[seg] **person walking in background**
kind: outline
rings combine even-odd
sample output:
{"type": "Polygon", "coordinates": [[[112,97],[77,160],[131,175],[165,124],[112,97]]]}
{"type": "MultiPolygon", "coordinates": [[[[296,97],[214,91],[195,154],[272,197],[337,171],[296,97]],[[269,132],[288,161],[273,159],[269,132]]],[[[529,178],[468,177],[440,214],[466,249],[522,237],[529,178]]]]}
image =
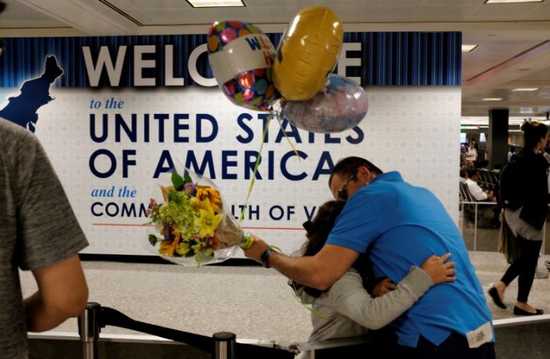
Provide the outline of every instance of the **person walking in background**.
{"type": "Polygon", "coordinates": [[[522,126],[525,142],[525,146],[520,153],[517,161],[511,163],[504,169],[501,177],[500,192],[501,201],[504,207],[505,220],[516,239],[519,253],[500,280],[489,290],[489,294],[497,306],[501,308],[507,308],[503,300],[506,289],[513,280],[518,276],[518,292],[517,301],[514,308],[514,315],[538,315],[543,314],[543,310],[535,308],[528,304],[528,298],[534,279],[543,236],[542,230],[546,219],[549,201],[547,171],[549,162],[538,152],[546,147],[548,127],[541,123],[525,122],[522,126]]]}
{"type": "Polygon", "coordinates": [[[316,255],[296,258],[274,252],[263,240],[255,237],[253,246],[245,251],[246,256],[274,268],[286,276],[304,285],[324,290],[329,288],[348,271],[360,254],[370,249],[369,257],[373,263],[373,270],[376,277],[388,277],[395,283],[399,283],[408,273],[411,265],[420,265],[428,256],[450,253],[458,269],[456,282],[434,286],[411,307],[407,313],[392,323],[398,337],[398,358],[416,358],[451,359],[455,358],[484,359],[495,358],[492,317],[460,231],[439,200],[429,190],[406,183],[398,172],[383,173],[379,168],[365,159],[357,157],[349,157],[336,163],[329,180],[329,187],[335,199],[347,202],[324,246],[316,255]]]}
{"type": "MultiPolygon", "coordinates": [[[[390,283],[393,290],[388,292],[383,289],[372,291],[384,293],[381,297],[373,298],[364,288],[363,281],[371,270],[366,254],[361,254],[350,270],[332,285],[330,289],[323,291],[303,285],[295,281],[289,281],[301,303],[312,305],[312,318],[313,332],[308,340],[313,341],[359,336],[367,334],[369,330],[375,330],[384,327],[407,310],[431,287],[435,284],[455,281],[453,263],[445,263],[450,254],[440,257],[430,256],[420,267],[412,266],[409,274],[396,286],[390,283]]],[[[308,240],[303,249],[303,256],[313,256],[323,247],[338,216],[344,207],[344,202],[331,201],[321,205],[313,221],[304,222],[308,240]]],[[[315,355],[316,359],[340,357],[356,358],[363,354],[360,347],[334,349],[315,355]]],[[[377,341],[370,346],[369,356],[376,357],[381,353],[388,352],[388,345],[396,345],[384,337],[378,336],[377,341]],[[385,339],[383,345],[377,342],[381,339],[385,339]]],[[[384,287],[388,285],[384,281],[379,283],[377,287],[384,287]]]]}
{"type": "MultiPolygon", "coordinates": [[[[37,332],[51,330],[70,317],[80,316],[86,305],[89,291],[77,253],[88,244],[71,208],[63,189],[41,145],[31,132],[4,119],[0,119],[0,210],[0,307],[0,357],[4,359],[28,359],[27,331],[37,332]],[[38,291],[23,301],[20,284],[19,269],[32,271],[38,286],[38,291]]],[[[0,3],[0,13],[4,8],[4,4],[0,3]]]]}

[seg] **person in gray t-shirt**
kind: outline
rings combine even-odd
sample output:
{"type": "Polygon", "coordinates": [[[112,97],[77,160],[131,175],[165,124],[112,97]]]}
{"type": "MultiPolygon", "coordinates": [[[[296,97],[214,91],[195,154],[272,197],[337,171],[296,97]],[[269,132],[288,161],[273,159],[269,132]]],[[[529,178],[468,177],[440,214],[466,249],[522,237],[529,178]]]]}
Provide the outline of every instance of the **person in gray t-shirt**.
{"type": "Polygon", "coordinates": [[[0,118],[0,309],[0,359],[22,359],[28,357],[26,331],[45,331],[56,327],[68,318],[77,316],[84,310],[88,297],[88,290],[83,271],[77,253],[89,244],[88,243],[77,221],[62,187],[40,143],[28,130],[0,118]],[[18,269],[32,271],[39,288],[32,296],[23,300],[18,269]]]}

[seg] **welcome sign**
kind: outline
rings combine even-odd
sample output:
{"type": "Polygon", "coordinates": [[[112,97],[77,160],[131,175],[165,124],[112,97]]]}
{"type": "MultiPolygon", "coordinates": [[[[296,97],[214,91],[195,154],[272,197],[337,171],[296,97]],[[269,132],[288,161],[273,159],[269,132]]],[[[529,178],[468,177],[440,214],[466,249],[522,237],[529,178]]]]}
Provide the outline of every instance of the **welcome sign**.
{"type": "MultiPolygon", "coordinates": [[[[178,163],[215,181],[234,217],[239,215],[247,195],[268,114],[250,111],[234,105],[218,90],[206,57],[206,35],[172,36],[6,39],[6,50],[0,60],[1,75],[0,80],[0,116],[29,129],[42,141],[91,245],[85,252],[103,254],[147,254],[146,211],[151,197],[161,198],[157,178],[178,163]]],[[[365,86],[370,105],[369,114],[359,126],[339,134],[318,134],[296,129],[285,121],[271,123],[267,132],[260,165],[243,224],[246,229],[289,252],[296,250],[303,242],[301,223],[310,218],[324,201],[331,199],[327,181],[332,168],[338,159],[352,155],[366,156],[385,171],[400,170],[406,180],[432,189],[455,217],[458,198],[454,178],[458,157],[452,143],[458,143],[460,108],[460,34],[386,33],[347,33],[337,72],[355,79],[365,86]],[[300,154],[299,159],[285,138],[283,129],[300,154]],[[439,156],[427,157],[426,151],[436,152],[439,156]]],[[[261,49],[260,42],[247,41],[244,45],[261,49]]],[[[269,35],[275,46],[281,35],[269,35]]]]}

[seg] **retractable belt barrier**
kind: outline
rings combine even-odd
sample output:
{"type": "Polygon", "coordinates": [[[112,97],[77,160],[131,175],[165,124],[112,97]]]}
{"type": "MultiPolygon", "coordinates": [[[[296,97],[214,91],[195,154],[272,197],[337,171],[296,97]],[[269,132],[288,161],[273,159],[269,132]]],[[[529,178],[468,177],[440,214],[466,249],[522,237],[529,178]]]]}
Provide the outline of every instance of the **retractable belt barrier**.
{"type": "Polygon", "coordinates": [[[86,310],[78,319],[79,333],[83,348],[83,359],[98,359],[98,345],[101,329],[107,326],[112,326],[124,328],[168,339],[191,346],[211,354],[213,359],[281,359],[292,358],[300,351],[292,346],[284,348],[280,347],[273,343],[273,347],[236,343],[236,334],[225,332],[216,333],[211,337],[176,330],[134,320],[114,309],[102,306],[97,303],[88,303],[86,310]]]}
{"type": "MultiPolygon", "coordinates": [[[[330,353],[330,349],[341,348],[348,348],[374,344],[373,338],[367,339],[363,337],[346,338],[322,341],[299,343],[277,343],[273,341],[250,339],[242,339],[241,343],[237,343],[236,334],[226,332],[216,333],[211,337],[180,331],[134,320],[116,310],[102,306],[97,303],[88,303],[86,310],[78,319],[79,334],[83,349],[83,359],[98,359],[98,345],[101,329],[109,325],[137,331],[185,344],[203,351],[211,355],[213,359],[279,359],[294,358],[296,354],[307,351],[314,353],[315,357],[330,353]]],[[[536,335],[543,336],[550,328],[550,315],[539,315],[541,316],[500,319],[493,321],[494,328],[504,339],[501,343],[501,354],[506,353],[510,354],[505,358],[518,358],[518,353],[514,352],[515,342],[509,344],[506,338],[517,335],[515,331],[527,332],[519,327],[532,325],[534,335],[527,335],[534,338],[538,344],[542,343],[536,335]]]]}

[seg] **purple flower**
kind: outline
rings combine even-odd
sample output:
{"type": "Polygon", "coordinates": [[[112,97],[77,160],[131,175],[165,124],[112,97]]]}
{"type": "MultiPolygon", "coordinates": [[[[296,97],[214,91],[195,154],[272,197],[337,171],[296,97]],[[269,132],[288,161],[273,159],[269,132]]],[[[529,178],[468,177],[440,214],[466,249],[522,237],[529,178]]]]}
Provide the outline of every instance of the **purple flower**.
{"type": "Polygon", "coordinates": [[[172,232],[172,229],[170,225],[165,225],[163,229],[163,233],[165,241],[166,240],[173,240],[175,237],[172,232]]]}
{"type": "Polygon", "coordinates": [[[190,182],[184,185],[184,192],[190,195],[194,195],[196,191],[196,187],[195,184],[190,182]]]}

